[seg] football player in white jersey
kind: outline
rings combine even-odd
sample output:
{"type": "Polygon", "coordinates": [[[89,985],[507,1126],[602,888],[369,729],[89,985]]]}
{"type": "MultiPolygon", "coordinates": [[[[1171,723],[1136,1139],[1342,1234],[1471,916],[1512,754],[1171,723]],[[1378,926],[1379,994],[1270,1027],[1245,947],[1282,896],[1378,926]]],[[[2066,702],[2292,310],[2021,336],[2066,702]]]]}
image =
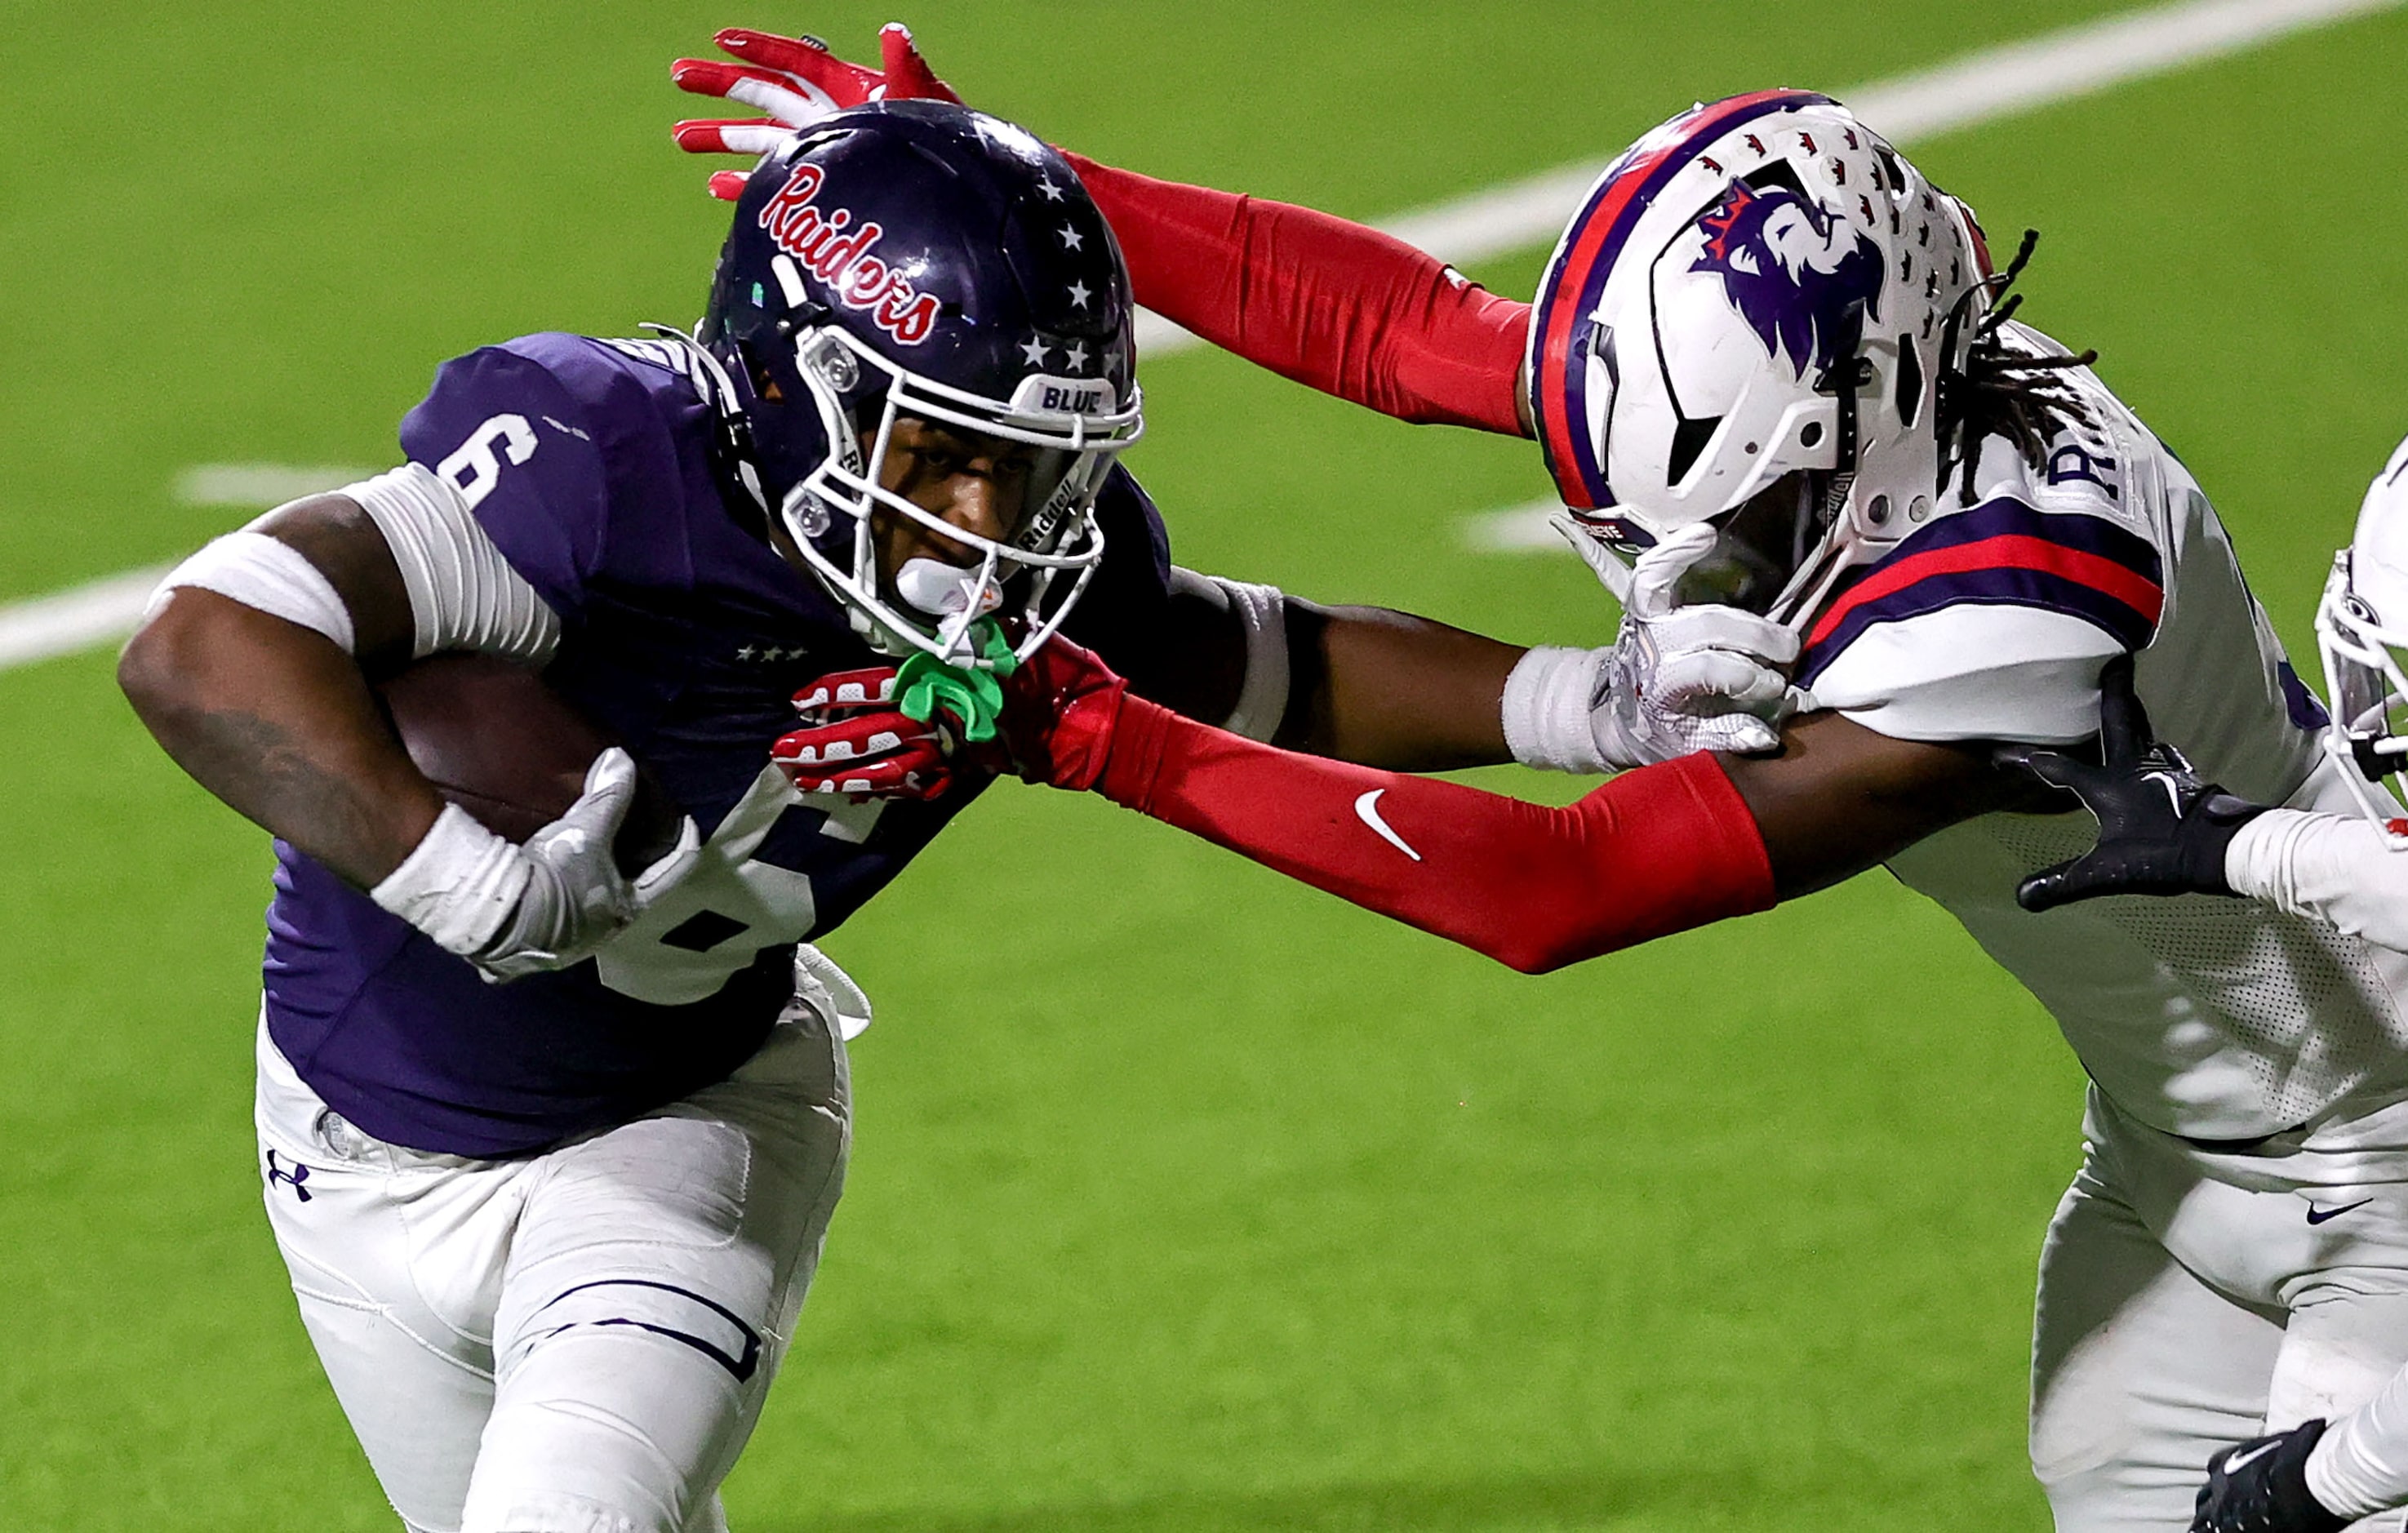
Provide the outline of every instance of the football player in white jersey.
{"type": "MultiPolygon", "coordinates": [[[[2034,911],[2105,895],[2240,895],[2393,951],[2408,950],[2408,824],[2382,781],[2401,768],[2408,745],[2397,729],[2408,681],[2396,652],[2408,638],[2396,615],[2408,612],[2408,443],[2403,443],[2366,494],[2352,544],[2337,553],[2315,623],[2328,685],[2338,709],[2324,742],[2360,812],[2274,808],[2238,797],[2203,780],[2181,749],[2153,739],[2149,720],[2126,674],[2110,676],[2104,696],[2103,760],[2096,763],[2057,752],[2032,752],[2027,763],[2044,779],[2077,792],[2100,821],[2098,843],[2081,856],[2027,878],[2018,895],[2034,911]]],[[[2324,1533],[2366,1513],[2408,1504],[2408,1372],[2400,1373],[2372,1398],[2337,1416],[2267,1422],[2284,1429],[2218,1454],[2200,1499],[2198,1526],[2211,1533],[2324,1533]]],[[[2386,1223],[2398,1217],[2395,1196],[2379,1173],[2365,1173],[2376,1195],[2365,1208],[2386,1223]]],[[[2350,1200],[2322,1194],[2312,1224],[2358,1216],[2350,1200]]]]}
{"type": "MultiPolygon", "coordinates": [[[[2053,1221],[2042,1260],[2032,1390],[2031,1456],[2061,1530],[2186,1528],[2209,1456],[2264,1430],[2359,1408],[2408,1358],[2408,1028],[2399,1008],[2408,957],[2275,904],[2108,900],[2029,915],[2014,902],[2019,881],[2086,848],[2092,826],[1997,764],[1992,741],[2070,748],[2098,733],[2102,668],[2131,655],[2139,697],[2207,772],[2253,802],[2351,813],[2353,784],[2318,745],[2323,711],[2291,670],[2194,478],[2075,356],[2012,318],[1970,215],[1842,107],[1801,92],[1764,92],[1691,109],[1640,140],[1591,189],[1526,308],[1378,236],[1298,209],[1154,182],[1073,159],[1128,250],[1140,300],[1270,366],[1395,414],[1536,436],[1591,562],[1707,551],[1678,594],[1778,618],[1798,637],[1799,709],[1770,753],[1692,755],[1630,770],[1572,807],[1545,809],[1449,783],[1306,759],[1182,721],[1137,698],[1071,645],[1046,646],[1011,683],[1010,745],[1025,776],[1108,795],[1371,908],[1536,971],[1812,892],[1878,864],[1944,906],[2051,1010],[2091,1076],[2085,1164],[2053,1221]]],[[[1532,651],[1506,686],[1507,731],[1526,764],[1595,769],[1589,682],[1647,668],[1629,630],[1615,652],[1532,651]]],[[[714,123],[687,136],[744,148],[743,131],[714,123]]]]}

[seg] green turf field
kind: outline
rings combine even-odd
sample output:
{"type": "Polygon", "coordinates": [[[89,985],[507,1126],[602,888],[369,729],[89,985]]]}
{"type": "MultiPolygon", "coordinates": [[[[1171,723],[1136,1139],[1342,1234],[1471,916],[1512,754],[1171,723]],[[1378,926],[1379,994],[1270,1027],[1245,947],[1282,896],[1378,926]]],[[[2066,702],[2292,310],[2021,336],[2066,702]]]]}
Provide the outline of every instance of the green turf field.
{"type": "MultiPolygon", "coordinates": [[[[860,1134],[850,1190],[785,1377],[726,1496],[738,1533],[1028,1533],[1054,1529],[2037,1529],[2047,1520],[2021,1451],[2026,1325],[2040,1229],[2076,1158],[2080,1074],[2047,1018],[1939,912],[1878,874],[1785,910],[1531,981],[1089,800],[1001,789],[829,946],[879,1000],[881,1024],[855,1047],[860,1134]]],[[[0,204],[0,601],[177,555],[245,514],[175,504],[179,469],[230,460],[380,465],[437,361],[481,342],[547,327],[616,334],[695,314],[724,219],[665,128],[704,108],[668,87],[665,65],[724,22],[815,29],[861,52],[891,8],[308,4],[89,8],[27,0],[7,8],[0,204]]],[[[248,1096],[266,845],[149,746],[95,652],[0,674],[9,876],[0,893],[0,1532],[393,1526],[306,1345],[258,1207],[248,1096]]],[[[2206,481],[2297,655],[2327,557],[2408,414],[2408,183],[2392,157],[2408,36],[2402,10],[1911,148],[2005,242],[2028,222],[2046,230],[2025,316],[2082,346],[2206,481]]],[[[1910,0],[1791,11],[1726,3],[928,4],[910,14],[935,63],[971,98],[1102,158],[1374,217],[1606,150],[1692,99],[1777,82],[1842,90],[2102,9],[2069,0],[1993,8],[1910,0]]],[[[1458,518],[1544,492],[1527,445],[1395,425],[1201,351],[1147,369],[1153,433],[1132,462],[1164,504],[1182,562],[1320,596],[1397,604],[1523,641],[1602,638],[1612,609],[1572,560],[1464,552],[1458,518]]],[[[1541,250],[1479,274],[1526,294],[1541,250]]]]}

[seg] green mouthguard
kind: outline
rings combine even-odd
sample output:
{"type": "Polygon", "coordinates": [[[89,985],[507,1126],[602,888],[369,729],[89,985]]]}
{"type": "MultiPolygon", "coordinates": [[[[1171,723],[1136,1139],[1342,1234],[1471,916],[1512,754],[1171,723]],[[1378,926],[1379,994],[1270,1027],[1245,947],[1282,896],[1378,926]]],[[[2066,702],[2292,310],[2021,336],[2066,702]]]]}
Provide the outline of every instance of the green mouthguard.
{"type": "Polygon", "coordinates": [[[904,714],[922,723],[929,722],[940,707],[959,722],[963,738],[976,744],[994,738],[1003,702],[999,680],[1017,668],[1010,646],[994,623],[982,620],[970,630],[986,667],[965,667],[949,664],[925,652],[912,654],[898,667],[896,681],[897,706],[904,714]]]}

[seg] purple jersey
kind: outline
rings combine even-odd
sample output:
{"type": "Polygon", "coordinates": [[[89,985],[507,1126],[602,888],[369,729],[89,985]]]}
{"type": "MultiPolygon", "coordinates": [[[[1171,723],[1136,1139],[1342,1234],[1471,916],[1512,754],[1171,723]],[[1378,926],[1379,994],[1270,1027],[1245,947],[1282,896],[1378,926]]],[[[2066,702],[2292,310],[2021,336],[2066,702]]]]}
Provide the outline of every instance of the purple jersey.
{"type": "MultiPolygon", "coordinates": [[[[696,870],[593,961],[499,986],[280,841],[265,967],[268,1027],[280,1052],[330,1106],[371,1135],[417,1149],[477,1156],[520,1154],[624,1119],[721,1080],[753,1053],[792,995],[794,944],[829,931],[885,885],[985,783],[972,774],[939,801],[828,808],[796,799],[767,760],[769,744],[794,725],[790,694],[824,672],[882,663],[851,629],[840,605],[732,516],[711,467],[710,416],[674,348],[542,334],[444,364],[428,396],[402,423],[403,451],[464,489],[487,534],[562,620],[546,681],[629,750],[695,819],[708,841],[696,870]]],[[[1097,504],[1108,553],[1067,631],[1109,658],[1137,660],[1168,599],[1168,549],[1158,515],[1133,479],[1116,469],[1097,504]]]]}

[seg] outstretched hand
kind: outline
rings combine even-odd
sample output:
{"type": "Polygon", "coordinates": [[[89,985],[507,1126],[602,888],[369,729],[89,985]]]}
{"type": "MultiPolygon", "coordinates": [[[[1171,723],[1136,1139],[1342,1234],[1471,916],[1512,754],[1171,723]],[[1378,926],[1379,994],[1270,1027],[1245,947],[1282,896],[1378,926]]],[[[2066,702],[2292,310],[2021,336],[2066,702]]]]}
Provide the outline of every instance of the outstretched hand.
{"type": "Polygon", "coordinates": [[[2227,849],[2241,826],[2266,810],[2201,780],[2180,750],[2155,738],[2144,708],[2134,690],[2132,657],[2123,654],[2107,664],[2100,676],[2102,764],[2097,766],[2056,751],[2018,748],[2002,757],[2049,784],[2074,793],[2100,821],[2098,841],[2086,854],[2033,873],[2018,885],[2017,901],[2026,910],[2042,911],[2062,904],[2114,894],[2177,895],[2190,893],[2231,895],[2225,868],[2227,849]]]}
{"type": "Polygon", "coordinates": [[[1108,762],[1129,685],[1095,654],[1056,634],[1035,651],[1003,682],[1004,705],[999,722],[1001,743],[1012,770],[1027,781],[1078,791],[1092,789],[1100,780],[1108,762]]]}
{"type": "MultiPolygon", "coordinates": [[[[836,57],[820,38],[808,36],[791,37],[742,28],[723,29],[713,40],[738,62],[685,58],[672,64],[672,80],[688,93],[728,99],[769,114],[767,118],[695,120],[678,122],[673,131],[678,146],[691,152],[760,155],[794,132],[837,111],[881,100],[935,99],[960,104],[960,97],[935,74],[918,51],[908,27],[896,21],[881,30],[881,66],[875,69],[836,57]]],[[[725,170],[710,177],[711,194],[732,202],[741,193],[744,175],[725,170]]]]}

